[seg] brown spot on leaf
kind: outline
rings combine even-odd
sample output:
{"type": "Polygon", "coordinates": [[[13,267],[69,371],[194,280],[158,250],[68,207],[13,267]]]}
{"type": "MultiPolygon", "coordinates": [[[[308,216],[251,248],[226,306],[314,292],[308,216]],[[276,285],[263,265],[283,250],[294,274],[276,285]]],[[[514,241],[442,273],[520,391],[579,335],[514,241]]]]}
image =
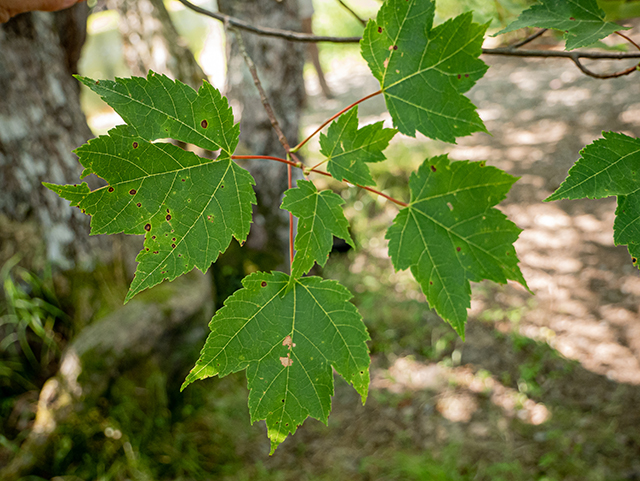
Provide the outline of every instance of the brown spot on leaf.
{"type": "Polygon", "coordinates": [[[207,120],[205,119],[201,121],[201,127],[203,128],[207,128],[208,124],[207,120]]]}
{"type": "Polygon", "coordinates": [[[96,80],[95,84],[98,85],[99,85],[100,81],[98,80],[96,80]]]}
{"type": "Polygon", "coordinates": [[[575,18],[573,17],[569,17],[569,20],[574,21],[575,21],[575,18]]]}
{"type": "Polygon", "coordinates": [[[633,257],[632,260],[633,263],[635,264],[637,262],[637,258],[633,257]]]}
{"type": "Polygon", "coordinates": [[[152,240],[155,240],[156,238],[155,234],[153,237],[152,235],[152,240]]]}
{"type": "Polygon", "coordinates": [[[267,286],[267,282],[266,281],[262,281],[261,284],[262,287],[266,287],[267,286]]]}
{"type": "Polygon", "coordinates": [[[169,221],[171,220],[171,216],[169,213],[166,217],[166,220],[169,221]]]}
{"type": "Polygon", "coordinates": [[[293,360],[288,357],[279,357],[281,364],[285,367],[289,367],[293,364],[293,360]]]}
{"type": "Polygon", "coordinates": [[[465,78],[469,78],[469,74],[465,74],[465,78]]]}
{"type": "Polygon", "coordinates": [[[461,247],[456,247],[456,251],[459,252],[461,251],[461,247]]]}
{"type": "Polygon", "coordinates": [[[114,191],[114,188],[113,187],[109,187],[108,189],[108,193],[109,191],[110,193],[114,191]]]}
{"type": "Polygon", "coordinates": [[[460,75],[462,74],[458,74],[457,77],[459,79],[461,79],[462,76],[460,75]]]}
{"type": "Polygon", "coordinates": [[[382,33],[383,29],[383,27],[379,26],[377,30],[378,30],[378,33],[382,33]]]}
{"type": "Polygon", "coordinates": [[[137,203],[137,205],[136,203],[137,207],[141,207],[141,203],[137,203]]]}
{"type": "Polygon", "coordinates": [[[148,233],[151,229],[151,224],[147,223],[144,227],[144,228],[148,233]]]}
{"type": "Polygon", "coordinates": [[[437,168],[433,165],[431,165],[430,168],[433,172],[436,172],[437,170],[437,168]]]}
{"type": "Polygon", "coordinates": [[[153,251],[153,254],[157,254],[160,252],[157,251],[153,251]]]}
{"type": "Polygon", "coordinates": [[[185,179],[181,179],[182,182],[185,182],[185,179]]]}
{"type": "Polygon", "coordinates": [[[396,46],[395,44],[393,47],[393,50],[397,50],[398,48],[397,44],[396,46]]]}
{"type": "Polygon", "coordinates": [[[130,195],[134,195],[136,194],[136,190],[135,189],[131,189],[129,192],[130,195]]]}
{"type": "Polygon", "coordinates": [[[133,144],[133,148],[135,149],[138,148],[139,145],[137,141],[136,143],[134,140],[133,144]]]}
{"type": "Polygon", "coordinates": [[[176,244],[172,244],[172,248],[175,248],[176,246],[176,244]]]}

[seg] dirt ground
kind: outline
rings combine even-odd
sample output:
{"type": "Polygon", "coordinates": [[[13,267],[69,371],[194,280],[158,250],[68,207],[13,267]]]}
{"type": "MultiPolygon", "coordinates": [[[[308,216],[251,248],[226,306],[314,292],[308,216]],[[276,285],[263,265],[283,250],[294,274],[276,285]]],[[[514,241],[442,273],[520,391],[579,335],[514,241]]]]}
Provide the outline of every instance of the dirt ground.
{"type": "MultiPolygon", "coordinates": [[[[542,202],[559,186],[582,147],[599,137],[603,129],[640,136],[640,86],[635,75],[612,80],[598,80],[584,76],[567,60],[484,58],[491,68],[470,94],[492,135],[478,134],[450,146],[421,139],[394,140],[433,153],[448,151],[453,160],[481,160],[521,177],[500,207],[523,231],[516,245],[523,274],[535,296],[517,285],[475,284],[466,342],[456,340],[426,307],[417,286],[403,274],[393,274],[382,236],[349,258],[345,268],[329,268],[324,275],[340,278],[342,272],[378,279],[359,291],[355,299],[373,335],[372,393],[365,407],[361,406],[356,393],[343,382],[338,382],[329,428],[310,420],[271,457],[258,455],[267,471],[282,469],[285,479],[308,479],[311,472],[339,479],[492,479],[597,480],[640,479],[640,273],[632,265],[626,247],[614,247],[612,230],[616,199],[542,202]],[[387,350],[383,340],[388,330],[400,340],[387,350]],[[391,310],[385,310],[385,288],[394,291],[391,310]],[[419,324],[403,321],[411,310],[418,309],[419,324]],[[383,271],[390,281],[378,280],[383,271]]],[[[342,106],[379,88],[364,64],[349,64],[347,69],[333,66],[327,77],[338,99],[327,100],[320,96],[313,73],[309,74],[310,112],[305,122],[309,131],[342,106]]],[[[360,106],[361,121],[389,120],[380,97],[360,106]]],[[[381,208],[380,223],[390,222],[397,210],[381,208]]],[[[595,69],[617,68],[617,64],[598,64],[595,69]]]]}

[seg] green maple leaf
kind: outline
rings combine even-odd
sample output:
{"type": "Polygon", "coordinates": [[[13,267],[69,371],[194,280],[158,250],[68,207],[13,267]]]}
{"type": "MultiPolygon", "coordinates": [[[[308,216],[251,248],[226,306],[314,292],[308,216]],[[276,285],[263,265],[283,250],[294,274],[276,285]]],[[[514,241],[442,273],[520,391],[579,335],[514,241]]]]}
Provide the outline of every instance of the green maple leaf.
{"type": "Polygon", "coordinates": [[[361,44],[361,51],[373,74],[379,81],[395,127],[404,134],[414,137],[416,130],[431,138],[454,142],[456,137],[465,136],[477,131],[486,132],[486,128],[477,113],[474,106],[464,95],[484,74],[488,67],[479,57],[487,25],[474,24],[470,11],[433,28],[434,4],[428,0],[387,0],[380,9],[376,21],[370,20],[366,28],[361,44]]]}
{"type": "Polygon", "coordinates": [[[582,47],[588,46],[606,37],[615,31],[627,29],[629,27],[622,27],[614,23],[605,21],[605,13],[598,5],[596,0],[541,0],[540,4],[533,5],[522,13],[517,20],[495,35],[498,35],[522,28],[531,27],[548,28],[563,31],[566,42],[566,50],[571,50],[582,47]]]}
{"type": "Polygon", "coordinates": [[[561,185],[546,201],[587,198],[596,199],[616,195],[618,204],[614,226],[614,242],[618,245],[627,245],[635,265],[640,254],[640,232],[638,224],[640,217],[640,140],[620,133],[610,132],[603,132],[603,138],[595,141],[581,151],[581,157],[569,171],[568,176],[561,185]]]}
{"type": "Polygon", "coordinates": [[[632,261],[635,266],[640,268],[638,261],[640,257],[640,188],[628,195],[621,195],[617,197],[616,219],[614,223],[614,241],[616,245],[627,245],[632,261]]]}
{"type": "Polygon", "coordinates": [[[94,81],[88,78],[77,76],[79,80],[103,98],[124,120],[137,135],[149,141],[166,138],[170,138],[199,146],[204,149],[221,150],[221,156],[231,156],[237,145],[239,137],[239,125],[234,122],[233,114],[225,98],[212,86],[207,82],[203,83],[198,92],[179,81],[173,81],[167,77],[150,71],[147,78],[134,77],[123,79],[94,81]]]}
{"type": "Polygon", "coordinates": [[[382,161],[386,159],[382,151],[387,148],[389,142],[398,131],[394,129],[383,128],[383,122],[381,121],[358,129],[358,110],[357,106],[342,115],[329,126],[327,135],[321,134],[320,139],[321,153],[328,159],[327,170],[338,180],[345,180],[357,185],[376,185],[366,164],[366,163],[382,161]]]}
{"type": "Polygon", "coordinates": [[[311,181],[298,180],[297,187],[286,191],[281,208],[287,210],[299,218],[298,229],[295,242],[296,253],[292,264],[292,277],[298,277],[308,272],[316,262],[321,266],[325,265],[332,247],[333,235],[342,238],[350,245],[355,248],[353,241],[348,230],[348,224],[341,207],[345,202],[340,196],[328,190],[319,192],[311,181]]]}
{"type": "Polygon", "coordinates": [[[145,235],[144,248],[137,257],[138,267],[125,302],[141,291],[165,280],[172,280],[196,267],[204,272],[228,246],[233,236],[242,243],[248,235],[255,196],[252,187],[255,183],[250,174],[232,161],[230,155],[237,142],[238,128],[233,122],[233,115],[226,100],[206,82],[197,93],[191,88],[163,77],[150,74],[147,79],[139,78],[97,82],[82,79],[97,89],[105,89],[104,95],[128,122],[140,122],[135,126],[118,126],[106,135],[90,141],[76,150],[80,162],[85,168],[81,178],[94,173],[109,184],[91,192],[87,184],[61,186],[50,184],[44,185],[91,216],[92,235],[120,233],[145,235]],[[171,144],[151,141],[169,134],[205,147],[222,150],[217,160],[204,159],[171,144]],[[182,107],[174,107],[174,103],[187,105],[193,121],[200,122],[200,112],[207,112],[208,124],[199,131],[190,129],[182,107]],[[123,100],[122,88],[131,93],[123,100]]]}
{"type": "Polygon", "coordinates": [[[336,282],[313,277],[293,279],[281,272],[267,273],[257,272],[242,280],[243,287],[225,301],[225,306],[216,313],[210,324],[211,332],[203,348],[200,358],[184,382],[182,389],[194,381],[217,375],[221,377],[231,373],[246,369],[249,390],[249,406],[252,422],[265,419],[271,442],[271,452],[310,415],[326,424],[331,407],[331,397],[333,393],[333,368],[354,386],[364,402],[368,392],[370,360],[366,343],[369,337],[359,314],[349,300],[352,296],[345,288],[336,282]]]}
{"type": "Polygon", "coordinates": [[[493,206],[503,200],[516,178],[496,168],[485,166],[483,162],[450,162],[446,155],[426,160],[410,180],[411,203],[398,213],[386,236],[389,241],[389,254],[396,270],[411,268],[412,273],[421,286],[431,307],[463,337],[471,293],[470,283],[488,279],[502,284],[511,278],[526,287],[526,283],[521,273],[513,244],[521,231],[493,206]]]}

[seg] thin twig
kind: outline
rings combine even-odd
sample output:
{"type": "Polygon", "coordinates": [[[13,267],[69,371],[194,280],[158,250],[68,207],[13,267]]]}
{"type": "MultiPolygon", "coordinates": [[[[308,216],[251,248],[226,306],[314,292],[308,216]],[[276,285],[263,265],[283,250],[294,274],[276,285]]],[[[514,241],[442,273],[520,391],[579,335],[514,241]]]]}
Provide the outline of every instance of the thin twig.
{"type": "Polygon", "coordinates": [[[631,67],[624,70],[609,74],[599,74],[585,67],[580,60],[581,58],[594,59],[613,59],[617,60],[633,58],[640,58],[640,52],[632,53],[589,52],[532,50],[516,50],[511,47],[505,48],[483,49],[483,54],[494,55],[500,55],[526,57],[539,57],[543,58],[556,57],[569,58],[585,75],[599,79],[607,79],[619,77],[630,74],[637,70],[636,66],[631,67]]]}
{"type": "Polygon", "coordinates": [[[545,33],[548,29],[544,28],[544,29],[539,30],[533,34],[518,42],[514,44],[509,46],[508,48],[516,49],[529,43],[536,39],[545,33]]]}
{"type": "MultiPolygon", "coordinates": [[[[358,43],[362,37],[343,37],[321,36],[265,27],[258,27],[231,16],[207,10],[193,4],[187,0],[177,0],[189,9],[218,20],[232,26],[255,34],[282,38],[290,41],[313,42],[358,43]]],[[[525,57],[558,57],[571,59],[576,56],[580,58],[601,59],[614,59],[618,60],[636,58],[640,58],[640,53],[613,52],[574,52],[539,50],[519,50],[512,47],[486,48],[482,49],[482,53],[488,55],[516,56],[525,57]]],[[[530,39],[525,39],[528,43],[530,39]]]]}
{"type": "Polygon", "coordinates": [[[628,36],[624,34],[623,34],[619,31],[614,32],[614,33],[623,38],[633,45],[636,49],[640,50],[640,45],[628,36]]]}
{"type": "MultiPolygon", "coordinates": [[[[289,211],[289,251],[290,269],[290,273],[293,273],[294,245],[294,223],[293,214],[289,211]]],[[[288,189],[292,189],[292,166],[287,164],[288,185],[288,189]]]]}
{"type": "Polygon", "coordinates": [[[325,163],[328,162],[329,159],[324,159],[324,160],[318,163],[311,168],[311,170],[316,169],[325,163]]]}
{"type": "Polygon", "coordinates": [[[337,0],[352,16],[364,26],[366,27],[367,23],[367,21],[362,18],[352,9],[342,0],[337,0]]]}
{"type": "MultiPolygon", "coordinates": [[[[235,30],[239,48],[252,76],[255,85],[258,91],[264,108],[267,114],[272,126],[276,133],[280,142],[289,156],[290,147],[284,133],[281,128],[260,81],[255,64],[248,53],[240,31],[235,30]]],[[[294,222],[293,215],[289,212],[289,252],[290,272],[292,272],[292,268],[294,256],[294,222]]],[[[292,165],[288,163],[287,170],[288,189],[292,189],[292,173],[291,169],[292,165]]]]}
{"type": "Polygon", "coordinates": [[[360,37],[344,37],[320,36],[266,27],[258,27],[237,18],[217,12],[214,12],[195,5],[187,0],[178,0],[186,7],[196,12],[223,22],[230,26],[260,35],[277,37],[292,41],[305,42],[321,42],[344,43],[356,43],[360,41],[360,37]]]}
{"type": "Polygon", "coordinates": [[[382,90],[379,90],[360,99],[353,103],[334,115],[317,128],[314,132],[293,148],[291,150],[292,152],[296,152],[314,136],[327,125],[336,118],[360,103],[368,99],[378,95],[382,93],[382,90]]]}
{"type": "Polygon", "coordinates": [[[261,155],[235,155],[231,155],[232,159],[241,160],[261,159],[266,160],[272,160],[300,168],[304,168],[301,164],[282,158],[273,156],[261,155]]]}
{"type": "Polygon", "coordinates": [[[251,74],[255,85],[259,93],[261,100],[272,126],[276,132],[279,140],[287,153],[289,152],[290,148],[287,140],[280,126],[266,95],[261,83],[254,63],[247,51],[243,41],[241,32],[235,31],[238,42],[238,45],[251,74]]]}
{"type": "MultiPolygon", "coordinates": [[[[634,72],[636,68],[630,68],[611,74],[598,74],[586,68],[579,60],[583,58],[598,60],[605,59],[613,59],[618,60],[640,58],[640,52],[631,53],[591,52],[573,52],[546,50],[519,50],[518,48],[532,41],[545,31],[542,30],[509,47],[503,48],[483,48],[482,53],[486,55],[516,56],[523,57],[566,58],[571,60],[583,73],[594,78],[603,79],[619,77],[634,72]]],[[[255,34],[276,37],[291,41],[310,42],[359,43],[362,37],[343,37],[321,36],[265,27],[257,27],[234,17],[205,9],[195,5],[187,0],[178,0],[189,9],[223,22],[227,25],[235,27],[255,34]]]]}
{"type": "Polygon", "coordinates": [[[628,75],[638,70],[637,65],[628,68],[622,71],[615,72],[610,74],[599,74],[594,72],[587,68],[580,62],[579,58],[572,57],[571,59],[578,68],[586,75],[594,78],[601,79],[608,79],[615,78],[623,76],[628,75]]]}
{"type": "MultiPolygon", "coordinates": [[[[335,179],[330,173],[314,169],[304,169],[303,164],[299,161],[294,162],[283,158],[259,155],[232,155],[231,158],[239,160],[258,159],[272,160],[286,164],[290,167],[296,167],[301,169],[306,172],[311,172],[329,177],[335,179]]],[[[370,187],[364,186],[357,184],[353,184],[355,186],[381,196],[394,203],[403,207],[408,207],[407,203],[401,201],[370,187]]]]}
{"type": "Polygon", "coordinates": [[[598,60],[603,59],[621,60],[628,59],[640,58],[640,52],[635,52],[631,53],[625,52],[596,52],[592,51],[580,52],[575,51],[539,50],[519,50],[510,48],[499,47],[501,48],[483,48],[482,53],[486,55],[516,56],[519,57],[541,57],[546,58],[553,57],[570,58],[568,59],[579,58],[585,58],[598,60]]]}

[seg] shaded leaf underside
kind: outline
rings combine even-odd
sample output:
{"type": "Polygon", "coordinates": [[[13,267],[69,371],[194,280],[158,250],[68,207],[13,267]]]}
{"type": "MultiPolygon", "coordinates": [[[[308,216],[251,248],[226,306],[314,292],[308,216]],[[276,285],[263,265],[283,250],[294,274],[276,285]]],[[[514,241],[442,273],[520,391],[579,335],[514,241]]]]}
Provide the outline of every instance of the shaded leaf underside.
{"type": "Polygon", "coordinates": [[[389,0],[381,7],[376,20],[369,20],[361,44],[361,51],[373,74],[379,81],[395,127],[404,134],[415,137],[416,130],[431,138],[454,142],[457,137],[469,135],[475,131],[487,131],[472,103],[463,95],[483,76],[488,67],[479,57],[487,25],[474,24],[470,11],[433,28],[434,4],[427,0],[389,0]]]}
{"type": "Polygon", "coordinates": [[[166,280],[171,280],[195,267],[205,271],[228,246],[233,236],[242,242],[248,235],[255,196],[253,189],[254,181],[248,172],[232,162],[231,156],[238,142],[239,129],[227,100],[206,81],[197,92],[188,86],[151,71],[147,77],[96,81],[82,77],[77,78],[99,95],[129,124],[111,130],[108,134],[91,141],[76,150],[80,162],[85,168],[82,177],[95,173],[109,184],[90,193],[87,184],[68,186],[45,185],[91,216],[92,234],[145,234],[144,248],[137,257],[138,266],[126,300],[143,290],[166,280]],[[221,153],[216,160],[202,158],[168,143],[154,142],[169,137],[221,153]]]}
{"type": "Polygon", "coordinates": [[[251,205],[255,203],[255,195],[252,188],[253,178],[228,157],[216,160],[205,159],[167,143],[151,143],[137,136],[130,135],[126,126],[120,126],[110,131],[108,136],[100,136],[76,150],[85,168],[84,176],[94,172],[107,181],[108,185],[91,192],[86,183],[74,186],[45,185],[91,216],[92,235],[120,233],[145,235],[144,248],[137,257],[138,266],[126,300],[143,290],[166,280],[172,280],[196,267],[204,272],[228,246],[232,237],[244,242],[248,233],[251,221],[251,205]]]}
{"type": "Polygon", "coordinates": [[[321,267],[325,265],[332,247],[333,235],[342,238],[350,245],[355,248],[353,241],[348,230],[348,222],[343,213],[342,208],[344,201],[339,195],[327,190],[319,192],[312,182],[301,180],[297,182],[297,187],[286,191],[281,208],[287,210],[299,218],[295,244],[296,251],[292,267],[292,277],[298,277],[309,272],[316,261],[321,267]]]}
{"type": "Polygon", "coordinates": [[[389,254],[396,270],[409,268],[421,286],[429,303],[443,319],[450,323],[459,334],[463,336],[471,294],[470,283],[486,279],[505,284],[509,278],[527,286],[518,267],[518,261],[513,244],[521,231],[493,206],[502,200],[516,179],[497,168],[487,167],[481,162],[450,162],[445,155],[426,160],[417,172],[410,178],[411,200],[410,205],[400,211],[387,233],[389,241],[389,254]]]}
{"type": "Polygon", "coordinates": [[[603,132],[603,138],[595,141],[581,150],[581,157],[569,171],[567,178],[556,191],[546,201],[587,198],[596,199],[616,195],[617,201],[616,218],[614,224],[614,242],[618,245],[627,245],[634,264],[638,266],[637,260],[640,256],[640,190],[638,186],[640,181],[640,140],[623,134],[612,132],[603,132]]]}
{"type": "Polygon", "coordinates": [[[183,384],[183,388],[194,381],[217,375],[222,377],[230,373],[246,369],[249,390],[249,406],[252,422],[265,419],[271,443],[271,452],[310,415],[326,423],[330,410],[333,391],[333,368],[354,386],[364,401],[368,391],[370,361],[366,342],[369,338],[362,320],[355,307],[349,301],[351,294],[337,282],[311,277],[292,279],[284,273],[254,273],[243,280],[243,288],[225,301],[225,306],[217,312],[210,324],[211,331],[197,363],[183,384]]]}
{"type": "Polygon", "coordinates": [[[368,167],[366,163],[382,161],[386,158],[382,152],[387,146],[396,133],[395,129],[383,128],[383,121],[371,124],[358,129],[358,108],[357,106],[342,115],[329,126],[327,135],[321,134],[320,139],[321,152],[327,159],[327,171],[338,180],[345,180],[353,184],[370,186],[375,184],[368,167]]]}

